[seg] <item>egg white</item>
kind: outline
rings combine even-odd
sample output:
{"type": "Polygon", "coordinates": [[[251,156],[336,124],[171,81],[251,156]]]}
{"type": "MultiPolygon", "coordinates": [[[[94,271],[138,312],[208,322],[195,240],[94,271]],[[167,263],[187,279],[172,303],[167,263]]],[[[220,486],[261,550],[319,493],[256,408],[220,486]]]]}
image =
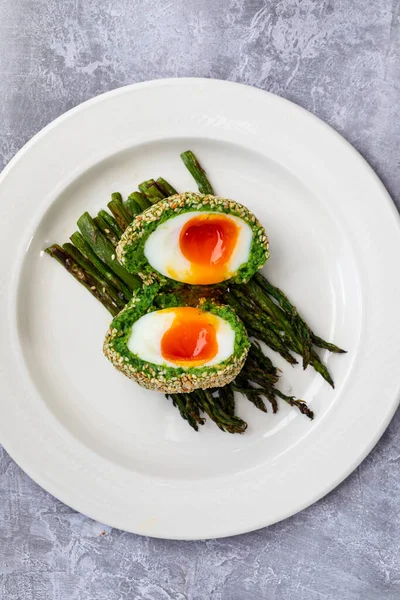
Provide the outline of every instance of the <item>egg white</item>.
{"type": "MultiPolygon", "coordinates": [[[[221,212],[201,211],[194,211],[178,215],[161,224],[151,233],[144,246],[144,253],[148,261],[153,268],[163,275],[181,282],[190,282],[191,262],[182,254],[179,241],[182,229],[188,221],[199,215],[209,214],[221,215],[221,212]]],[[[242,265],[248,261],[251,247],[253,233],[251,227],[242,219],[236,216],[223,213],[228,218],[232,220],[238,228],[238,236],[236,246],[226,266],[226,279],[232,277],[242,265]]]]}
{"type": "MultiPolygon", "coordinates": [[[[127,345],[130,351],[144,361],[163,366],[189,368],[191,365],[183,366],[167,360],[162,356],[161,347],[161,340],[164,334],[171,326],[175,318],[175,314],[173,310],[169,309],[147,313],[136,321],[133,326],[131,332],[127,345]]],[[[219,316],[212,315],[213,324],[217,323],[216,330],[216,337],[218,349],[216,355],[209,361],[201,364],[201,367],[216,365],[227,359],[234,351],[235,333],[230,324],[219,316]]]]}

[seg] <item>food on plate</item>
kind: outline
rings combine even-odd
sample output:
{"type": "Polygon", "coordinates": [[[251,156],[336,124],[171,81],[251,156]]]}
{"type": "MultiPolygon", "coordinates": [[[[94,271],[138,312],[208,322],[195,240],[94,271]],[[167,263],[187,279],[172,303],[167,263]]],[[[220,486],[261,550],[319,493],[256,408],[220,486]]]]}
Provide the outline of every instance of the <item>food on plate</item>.
{"type": "Polygon", "coordinates": [[[258,270],[268,257],[268,242],[264,230],[255,217],[243,206],[216,196],[205,171],[191,150],[181,153],[182,160],[193,176],[202,195],[192,193],[178,194],[175,188],[163,178],[145,180],[125,201],[119,193],[113,193],[107,206],[110,212],[101,209],[93,219],[87,212],[78,219],[79,231],[72,234],[70,243],[49,246],[45,251],[60,263],[115,317],[106,339],[104,351],[116,367],[146,387],[163,390],[184,419],[197,431],[207,415],[223,431],[243,434],[248,424],[235,415],[235,393],[240,393],[261,411],[267,412],[267,403],[276,413],[281,399],[311,419],[314,413],[304,401],[285,394],[276,386],[280,373],[265,352],[271,350],[277,352],[291,365],[297,364],[300,355],[304,369],[311,365],[333,388],[333,380],[317,349],[323,349],[336,353],[344,353],[342,349],[315,334],[282,290],[275,286],[258,270]],[[118,260],[118,255],[129,262],[130,273],[118,260]],[[229,326],[234,333],[233,353],[228,354],[232,348],[232,335],[229,326]]]}
{"type": "Polygon", "coordinates": [[[268,241],[264,228],[253,214],[244,206],[234,201],[210,195],[206,196],[193,193],[184,193],[161,200],[136,217],[123,234],[116,250],[118,258],[123,266],[131,273],[138,274],[147,284],[157,279],[165,280],[167,278],[193,285],[210,285],[229,280],[239,283],[248,281],[255,272],[263,266],[269,256],[268,241]]]}
{"type": "Polygon", "coordinates": [[[104,343],[104,353],[117,369],[146,388],[169,393],[190,392],[199,388],[203,389],[221,387],[231,382],[239,373],[246,359],[249,343],[246,330],[234,311],[229,307],[220,305],[210,299],[201,299],[197,307],[179,305],[159,310],[150,303],[155,286],[147,286],[141,294],[136,295],[122,312],[112,321],[104,343]]]}

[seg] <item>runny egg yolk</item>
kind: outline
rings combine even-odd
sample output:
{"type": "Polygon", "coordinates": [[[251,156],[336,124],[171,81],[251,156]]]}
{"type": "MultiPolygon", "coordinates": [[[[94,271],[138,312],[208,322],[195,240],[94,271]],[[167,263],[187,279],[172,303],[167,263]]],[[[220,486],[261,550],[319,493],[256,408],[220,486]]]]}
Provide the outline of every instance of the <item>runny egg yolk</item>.
{"type": "Polygon", "coordinates": [[[169,361],[186,366],[195,366],[203,364],[211,360],[217,354],[218,348],[216,333],[216,322],[209,313],[206,314],[198,309],[190,307],[173,308],[175,317],[169,329],[165,331],[161,340],[161,351],[163,358],[169,361]]]}
{"type": "Polygon", "coordinates": [[[184,225],[180,234],[180,249],[185,258],[191,263],[190,278],[189,284],[211,284],[220,282],[229,277],[228,264],[237,243],[239,229],[235,222],[223,214],[205,214],[195,216],[184,225]]]}

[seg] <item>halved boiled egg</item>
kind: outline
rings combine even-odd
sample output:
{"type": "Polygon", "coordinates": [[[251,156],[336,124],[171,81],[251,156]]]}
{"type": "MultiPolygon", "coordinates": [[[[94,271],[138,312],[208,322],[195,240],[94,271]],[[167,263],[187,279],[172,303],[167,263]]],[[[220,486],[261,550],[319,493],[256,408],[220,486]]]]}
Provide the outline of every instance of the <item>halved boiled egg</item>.
{"type": "Polygon", "coordinates": [[[231,278],[248,259],[253,235],[250,226],[239,217],[216,212],[204,212],[194,211],[179,215],[166,221],[152,232],[145,243],[144,253],[149,263],[156,271],[170,278],[184,283],[201,285],[218,283],[231,278]]]}
{"type": "Polygon", "coordinates": [[[115,367],[144,387],[169,393],[180,392],[189,392],[199,388],[220,387],[232,381],[240,371],[246,358],[249,345],[246,330],[234,311],[230,307],[218,305],[211,300],[203,300],[200,307],[179,306],[159,310],[149,307],[148,297],[144,291],[142,297],[136,298],[112,322],[104,344],[104,352],[115,367]]]}
{"type": "Polygon", "coordinates": [[[208,285],[230,280],[237,282],[247,281],[265,262],[269,255],[268,248],[268,240],[264,229],[254,215],[245,207],[233,201],[213,196],[186,193],[171,197],[152,206],[136,218],[124,234],[117,248],[117,256],[130,272],[138,273],[147,284],[157,278],[169,278],[186,284],[208,285]]]}

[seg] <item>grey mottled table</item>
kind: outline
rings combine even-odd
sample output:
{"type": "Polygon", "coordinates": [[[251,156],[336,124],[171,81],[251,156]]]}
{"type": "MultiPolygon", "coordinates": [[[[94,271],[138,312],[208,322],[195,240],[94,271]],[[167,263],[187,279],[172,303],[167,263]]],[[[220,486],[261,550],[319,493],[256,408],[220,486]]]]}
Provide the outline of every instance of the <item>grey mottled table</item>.
{"type": "MultiPolygon", "coordinates": [[[[379,174],[400,207],[400,61],[400,0],[286,0],[267,2],[251,0],[0,0],[0,170],[32,135],[69,108],[97,94],[128,83],[167,76],[203,76],[229,79],[254,85],[292,99],[331,124],[359,149],[379,174]]],[[[264,530],[229,539],[203,542],[177,542],[148,539],[107,528],[78,514],[43,491],[24,474],[0,448],[0,598],[6,600],[86,600],[204,600],[292,600],[380,600],[400,598],[400,417],[399,412],[373,452],[341,486],[315,505],[288,520],[264,530]]]]}

